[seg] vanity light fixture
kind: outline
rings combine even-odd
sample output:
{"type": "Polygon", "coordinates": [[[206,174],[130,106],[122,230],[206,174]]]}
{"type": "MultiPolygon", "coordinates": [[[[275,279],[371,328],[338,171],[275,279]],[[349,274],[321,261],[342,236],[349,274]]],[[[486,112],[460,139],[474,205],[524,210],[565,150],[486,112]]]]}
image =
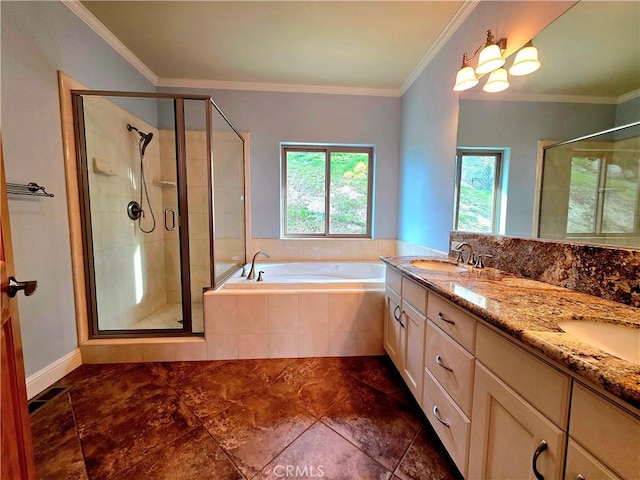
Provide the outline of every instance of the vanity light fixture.
{"type": "Polygon", "coordinates": [[[531,39],[516,55],[514,62],[509,71],[509,75],[519,76],[523,76],[538,70],[541,64],[538,58],[538,53],[537,48],[532,45],[531,39]]]}
{"type": "Polygon", "coordinates": [[[507,45],[507,38],[502,38],[496,42],[491,30],[487,30],[487,41],[480,45],[470,58],[465,52],[463,56],[462,66],[457,73],[453,91],[465,91],[477,85],[481,76],[489,74],[488,80],[483,87],[484,92],[494,93],[506,90],[510,85],[508,78],[508,74],[516,76],[526,75],[535,71],[540,67],[537,50],[530,41],[517,53],[514,61],[508,72],[504,67],[506,61],[502,55],[507,45]],[[468,64],[478,55],[478,62],[475,69],[468,64]]]}
{"type": "Polygon", "coordinates": [[[490,93],[495,93],[503,91],[507,89],[510,85],[508,79],[507,70],[503,68],[499,68],[491,72],[487,81],[483,87],[483,91],[490,93]]]}
{"type": "Polygon", "coordinates": [[[478,83],[477,75],[482,75],[493,71],[500,68],[504,65],[505,61],[501,53],[506,47],[507,40],[504,38],[496,42],[491,30],[487,31],[487,40],[479,46],[470,58],[465,52],[463,55],[463,64],[456,77],[456,82],[453,89],[455,91],[463,91],[473,87],[478,83]],[[478,64],[475,70],[469,65],[469,61],[474,59],[479,53],[478,64]]]}

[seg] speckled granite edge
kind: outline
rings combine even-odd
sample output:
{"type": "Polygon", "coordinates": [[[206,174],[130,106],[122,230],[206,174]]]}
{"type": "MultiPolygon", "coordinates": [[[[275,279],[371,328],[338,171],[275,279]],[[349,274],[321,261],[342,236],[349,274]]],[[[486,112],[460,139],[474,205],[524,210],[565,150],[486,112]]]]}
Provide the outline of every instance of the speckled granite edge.
{"type": "Polygon", "coordinates": [[[520,276],[533,279],[636,307],[640,307],[640,251],[632,249],[534,239],[451,231],[450,242],[469,242],[477,253],[493,254],[493,258],[487,260],[486,265],[520,276]]]}
{"type": "Polygon", "coordinates": [[[595,319],[610,322],[624,322],[640,328],[640,310],[623,304],[521,277],[492,268],[457,272],[427,270],[415,267],[409,263],[414,257],[380,257],[384,262],[406,276],[450,300],[464,309],[535,350],[545,357],[573,372],[575,376],[602,388],[636,408],[640,410],[640,366],[616,357],[589,345],[584,344],[561,330],[556,323],[556,319],[595,319]]]}

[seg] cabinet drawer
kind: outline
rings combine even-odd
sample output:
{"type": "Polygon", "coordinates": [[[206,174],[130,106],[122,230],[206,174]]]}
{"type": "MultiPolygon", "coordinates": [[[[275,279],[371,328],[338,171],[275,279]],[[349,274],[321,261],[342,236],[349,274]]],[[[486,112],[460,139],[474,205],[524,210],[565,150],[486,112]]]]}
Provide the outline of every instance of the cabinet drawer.
{"type": "Polygon", "coordinates": [[[620,478],[611,471],[594,457],[582,448],[574,441],[570,438],[568,444],[565,472],[565,480],[575,480],[579,478],[584,478],[587,480],[596,479],[611,480],[617,480],[620,478]]]}
{"type": "Polygon", "coordinates": [[[473,381],[475,358],[444,333],[429,320],[427,326],[427,335],[425,353],[425,366],[458,405],[467,416],[471,416],[473,381]]]}
{"type": "Polygon", "coordinates": [[[427,297],[427,292],[425,288],[414,282],[404,277],[402,279],[402,299],[407,301],[417,310],[424,315],[426,315],[427,297]]]}
{"type": "Polygon", "coordinates": [[[429,296],[427,316],[435,324],[469,351],[473,353],[474,349],[475,338],[476,320],[466,313],[435,294],[430,293],[429,296]]]}
{"type": "Polygon", "coordinates": [[[640,478],[640,419],[611,402],[600,395],[593,392],[577,382],[574,382],[571,409],[571,416],[569,430],[570,436],[598,458],[611,469],[624,478],[640,478]]]}
{"type": "Polygon", "coordinates": [[[386,285],[390,287],[398,293],[401,293],[401,281],[402,277],[401,274],[389,267],[386,267],[386,285]]]}
{"type": "Polygon", "coordinates": [[[429,372],[425,368],[422,407],[428,419],[463,476],[466,476],[470,432],[471,428],[471,422],[455,404],[445,391],[441,388],[429,372]],[[434,412],[438,413],[440,420],[434,412]],[[448,425],[443,424],[444,420],[448,425]]]}
{"type": "Polygon", "coordinates": [[[480,324],[477,331],[476,352],[476,358],[520,395],[562,429],[566,429],[568,412],[570,385],[570,378],[566,375],[547,364],[480,324]]]}

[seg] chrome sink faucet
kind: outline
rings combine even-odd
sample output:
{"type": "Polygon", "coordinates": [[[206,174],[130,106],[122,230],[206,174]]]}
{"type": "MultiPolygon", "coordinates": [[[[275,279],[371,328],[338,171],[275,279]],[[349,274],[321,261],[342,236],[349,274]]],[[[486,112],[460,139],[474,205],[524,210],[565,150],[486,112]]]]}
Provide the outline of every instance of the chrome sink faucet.
{"type": "Polygon", "coordinates": [[[456,254],[456,262],[461,261],[469,265],[473,265],[473,249],[472,245],[467,242],[460,242],[453,250],[456,254]],[[468,256],[466,261],[464,260],[464,256],[463,247],[467,247],[468,252],[468,256]]]}
{"type": "Polygon", "coordinates": [[[256,257],[258,257],[258,255],[262,255],[266,257],[267,258],[271,258],[271,257],[267,252],[261,251],[257,251],[253,257],[250,270],[248,276],[247,275],[247,280],[254,280],[255,278],[255,265],[256,257]]]}

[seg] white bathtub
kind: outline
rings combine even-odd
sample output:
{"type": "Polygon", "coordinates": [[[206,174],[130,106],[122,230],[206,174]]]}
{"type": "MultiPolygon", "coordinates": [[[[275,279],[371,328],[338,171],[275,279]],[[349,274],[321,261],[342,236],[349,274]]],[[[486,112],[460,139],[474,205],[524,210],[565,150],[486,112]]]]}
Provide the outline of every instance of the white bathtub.
{"type": "MultiPolygon", "coordinates": [[[[267,289],[271,290],[282,288],[290,289],[295,288],[306,289],[315,288],[320,289],[373,288],[383,288],[385,279],[385,265],[379,262],[281,262],[277,263],[265,262],[256,262],[256,280],[259,271],[263,271],[263,281],[259,282],[242,277],[239,270],[221,287],[227,289],[236,289],[247,288],[263,290],[267,289]]],[[[250,265],[246,265],[246,272],[248,276],[250,265]]]]}
{"type": "Polygon", "coordinates": [[[380,262],[273,262],[256,261],[256,272],[263,271],[264,282],[249,281],[238,272],[216,289],[208,291],[204,294],[205,328],[209,359],[266,358],[328,356],[383,355],[383,326],[385,266],[380,262]]]}

